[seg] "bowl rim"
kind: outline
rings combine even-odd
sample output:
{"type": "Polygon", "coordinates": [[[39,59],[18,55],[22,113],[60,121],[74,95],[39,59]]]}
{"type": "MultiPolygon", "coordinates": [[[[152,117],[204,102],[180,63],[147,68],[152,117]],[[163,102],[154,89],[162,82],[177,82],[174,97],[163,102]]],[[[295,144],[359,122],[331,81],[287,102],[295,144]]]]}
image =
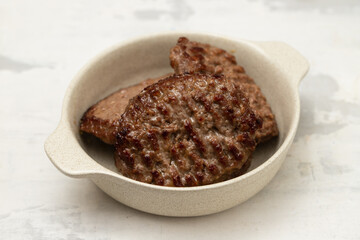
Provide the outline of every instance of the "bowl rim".
{"type": "MultiPolygon", "coordinates": [[[[232,179],[221,182],[206,185],[190,187],[175,187],[161,186],[145,183],[131,179],[104,167],[88,155],[81,145],[72,128],[68,114],[69,103],[75,90],[83,76],[103,59],[118,49],[125,48],[131,44],[138,42],[164,37],[174,36],[186,36],[190,38],[195,36],[207,38],[215,38],[220,40],[243,44],[250,48],[252,48],[262,54],[272,65],[283,78],[289,81],[288,77],[284,73],[277,64],[273,64],[271,57],[267,56],[257,43],[271,43],[267,41],[253,41],[228,37],[221,35],[215,35],[210,33],[194,32],[162,32],[162,33],[147,35],[133,38],[129,40],[118,43],[102,51],[85,64],[72,79],[66,91],[62,104],[61,118],[57,128],[53,133],[54,134],[60,130],[72,137],[79,146],[88,159],[92,161],[97,168],[85,170],[85,173],[73,174],[60,167],[56,162],[55,156],[51,158],[45,143],[45,150],[50,159],[57,168],[66,175],[73,177],[79,177],[92,178],[99,175],[107,175],[140,187],[163,191],[190,192],[208,190],[219,188],[241,182],[258,174],[264,171],[277,160],[280,156],[291,144],[295,136],[299,122],[300,112],[300,100],[297,86],[289,83],[289,87],[293,92],[295,113],[290,124],[288,133],[278,149],[267,159],[260,165],[254,169],[242,175],[232,179]],[[70,130],[65,132],[64,130],[70,130]]],[[[302,76],[299,77],[301,80],[308,70],[308,65],[302,76]]],[[[272,42],[275,43],[287,45],[287,44],[279,42],[272,42]]]]}

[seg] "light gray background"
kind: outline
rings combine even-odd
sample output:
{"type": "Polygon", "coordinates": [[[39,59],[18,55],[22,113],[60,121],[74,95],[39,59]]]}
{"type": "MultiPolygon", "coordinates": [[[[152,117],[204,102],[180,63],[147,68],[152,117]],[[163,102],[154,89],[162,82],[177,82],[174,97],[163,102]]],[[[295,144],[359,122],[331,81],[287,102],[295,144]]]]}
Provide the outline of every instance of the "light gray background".
{"type": "Polygon", "coordinates": [[[359,166],[360,154],[360,1],[293,0],[269,1],[147,1],[143,0],[121,1],[112,0],[100,1],[49,1],[1,0],[0,5],[0,239],[199,239],[360,239],[360,171],[359,166]],[[106,195],[90,181],[71,179],[61,174],[48,160],[43,149],[44,140],[56,126],[60,117],[61,102],[67,86],[80,67],[92,57],[109,46],[139,36],[165,31],[199,31],[252,40],[278,40],[286,42],[297,49],[310,61],[311,70],[300,86],[302,110],[298,134],[284,164],[272,182],[262,191],[244,204],[215,215],[195,218],[166,218],[138,212],[115,201],[106,195]]]}

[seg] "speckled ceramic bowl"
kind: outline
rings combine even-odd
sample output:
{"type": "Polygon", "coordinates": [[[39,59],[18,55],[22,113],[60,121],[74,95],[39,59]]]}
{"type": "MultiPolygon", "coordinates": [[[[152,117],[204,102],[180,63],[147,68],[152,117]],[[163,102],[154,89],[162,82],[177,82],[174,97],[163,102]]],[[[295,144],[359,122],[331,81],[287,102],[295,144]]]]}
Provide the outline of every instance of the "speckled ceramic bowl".
{"type": "Polygon", "coordinates": [[[60,123],[56,130],[48,138],[45,144],[46,153],[55,166],[66,175],[79,178],[89,178],[100,188],[116,200],[133,208],[150,213],[169,216],[199,216],[219,212],[232,207],[245,201],[261,190],[274,176],[283,162],[297,130],[300,108],[298,90],[298,84],[308,70],[309,64],[298,52],[286,44],[279,42],[259,42],[240,40],[233,40],[221,37],[202,34],[178,33],[172,33],[140,38],[114,47],[97,57],[84,67],[71,83],[67,91],[63,104],[62,115],[60,123]],[[120,88],[135,84],[147,78],[160,76],[173,71],[169,64],[169,50],[176,42],[179,36],[186,36],[192,40],[209,43],[232,52],[240,65],[244,66],[246,71],[258,84],[267,98],[276,116],[280,134],[278,138],[258,147],[253,156],[252,166],[246,174],[231,180],[206,186],[181,188],[156,186],[135,181],[120,175],[115,168],[113,157],[112,148],[97,141],[85,139],[79,133],[79,121],[82,115],[92,104],[120,88]]]}

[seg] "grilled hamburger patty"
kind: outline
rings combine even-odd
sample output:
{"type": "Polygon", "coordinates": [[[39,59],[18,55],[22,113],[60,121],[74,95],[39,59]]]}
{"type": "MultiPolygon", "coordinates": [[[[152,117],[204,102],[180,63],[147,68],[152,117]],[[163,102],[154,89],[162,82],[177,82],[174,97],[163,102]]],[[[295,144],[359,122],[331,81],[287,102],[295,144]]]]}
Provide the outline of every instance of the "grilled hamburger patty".
{"type": "Polygon", "coordinates": [[[129,100],[135,96],[139,93],[146,87],[156,82],[162,78],[155,78],[146,80],[136,85],[121,89],[102,100],[97,103],[88,109],[84,114],[81,120],[80,125],[80,130],[84,132],[90,133],[99,138],[104,142],[108,144],[115,144],[115,138],[117,130],[118,122],[127,105],[128,105],[129,100]]]}
{"type": "Polygon", "coordinates": [[[160,81],[146,88],[138,95],[130,100],[128,105],[119,122],[115,148],[115,159],[118,170],[125,176],[143,182],[168,186],[192,186],[209,184],[229,179],[245,172],[250,163],[249,157],[256,147],[255,133],[261,126],[261,121],[250,108],[248,100],[234,81],[221,76],[202,74],[174,75],[160,81]]]}
{"type": "Polygon", "coordinates": [[[235,57],[231,54],[222,49],[207,44],[190,41],[186,37],[181,37],[178,41],[177,45],[170,50],[170,59],[171,65],[177,74],[188,73],[198,73],[223,74],[226,78],[234,80],[240,83],[245,96],[249,98],[250,106],[258,116],[260,116],[263,120],[263,127],[256,132],[256,138],[257,142],[263,142],[273,137],[278,135],[278,130],[274,115],[261,90],[255,83],[253,79],[246,74],[244,68],[237,64],[235,57]]]}

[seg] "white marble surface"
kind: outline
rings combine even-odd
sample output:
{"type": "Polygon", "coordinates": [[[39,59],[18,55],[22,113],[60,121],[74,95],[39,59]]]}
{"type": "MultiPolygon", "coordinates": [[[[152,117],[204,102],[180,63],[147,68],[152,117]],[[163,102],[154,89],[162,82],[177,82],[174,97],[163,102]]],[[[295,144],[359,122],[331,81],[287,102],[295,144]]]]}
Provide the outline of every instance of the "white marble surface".
{"type": "Polygon", "coordinates": [[[80,1],[0,0],[0,239],[199,239],[360,239],[360,84],[360,4],[358,0],[348,1],[322,0],[236,1],[150,1],[141,0],[125,1],[80,1]],[[138,36],[166,31],[189,31],[207,32],[254,40],[278,40],[286,42],[298,49],[311,62],[311,70],[300,86],[302,108],[299,131],[286,161],[273,181],[261,192],[245,203],[222,213],[199,218],[166,218],[138,212],[115,201],[102,192],[91,181],[71,179],[61,174],[48,160],[43,149],[44,140],[58,123],[63,95],[71,79],[81,66],[97,53],[113,44],[138,36]]]}

